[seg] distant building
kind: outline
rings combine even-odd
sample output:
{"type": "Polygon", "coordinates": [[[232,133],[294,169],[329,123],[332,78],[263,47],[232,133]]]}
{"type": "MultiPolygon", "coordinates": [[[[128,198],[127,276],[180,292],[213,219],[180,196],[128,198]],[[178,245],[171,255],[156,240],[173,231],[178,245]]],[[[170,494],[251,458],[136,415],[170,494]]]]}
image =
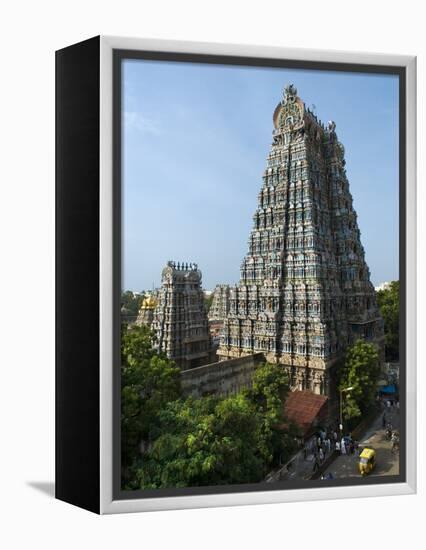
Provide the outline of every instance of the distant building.
{"type": "Polygon", "coordinates": [[[230,288],[229,285],[223,284],[218,284],[213,292],[213,299],[208,315],[209,321],[223,321],[227,316],[229,312],[229,292],[230,288]]]}
{"type": "Polygon", "coordinates": [[[123,306],[121,306],[120,315],[121,321],[129,324],[130,325],[134,322],[135,318],[135,317],[131,310],[123,306]]]}
{"type": "Polygon", "coordinates": [[[192,264],[169,261],[162,273],[162,284],[157,296],[157,303],[154,311],[152,327],[156,334],[158,349],[163,352],[183,370],[194,368],[209,363],[212,357],[211,353],[211,341],[203,291],[201,285],[202,275],[196,264],[192,264]]]}
{"type": "Polygon", "coordinates": [[[335,395],[335,371],[348,345],[361,338],[376,343],[383,353],[384,345],[383,325],[365,256],[345,168],[344,147],[338,140],[334,122],[323,125],[298,96],[294,85],[288,85],[273,115],[274,127],[271,146],[250,234],[248,252],[242,263],[240,283],[229,290],[229,313],[225,319],[218,354],[221,361],[261,352],[269,362],[282,364],[288,373],[292,389],[307,390],[320,394],[335,395]]]}
{"type": "Polygon", "coordinates": [[[137,319],[135,324],[139,326],[145,325],[146,326],[151,327],[154,317],[154,311],[157,304],[157,300],[154,292],[146,294],[139,311],[137,319]]]}
{"type": "Polygon", "coordinates": [[[223,328],[224,320],[227,316],[229,312],[229,285],[223,284],[219,284],[214,288],[212,302],[208,314],[210,332],[214,349],[216,352],[219,346],[222,328],[223,328]]]}

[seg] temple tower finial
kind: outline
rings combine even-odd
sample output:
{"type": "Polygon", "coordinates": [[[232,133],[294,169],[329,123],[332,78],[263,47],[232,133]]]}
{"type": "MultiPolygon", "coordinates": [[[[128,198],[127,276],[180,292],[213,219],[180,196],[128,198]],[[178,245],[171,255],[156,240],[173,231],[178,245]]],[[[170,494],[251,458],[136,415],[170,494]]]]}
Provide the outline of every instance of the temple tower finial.
{"type": "Polygon", "coordinates": [[[283,103],[294,102],[297,96],[297,88],[291,83],[290,83],[285,86],[283,94],[283,103]]]}

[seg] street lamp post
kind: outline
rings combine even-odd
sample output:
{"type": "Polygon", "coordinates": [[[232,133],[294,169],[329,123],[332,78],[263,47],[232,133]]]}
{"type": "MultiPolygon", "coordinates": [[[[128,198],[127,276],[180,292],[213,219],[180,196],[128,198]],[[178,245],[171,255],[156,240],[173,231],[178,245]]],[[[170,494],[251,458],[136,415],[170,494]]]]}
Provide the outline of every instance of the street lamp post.
{"type": "Polygon", "coordinates": [[[354,389],[352,388],[354,387],[349,387],[340,390],[340,427],[339,425],[342,437],[343,435],[343,393],[349,392],[354,389]]]}

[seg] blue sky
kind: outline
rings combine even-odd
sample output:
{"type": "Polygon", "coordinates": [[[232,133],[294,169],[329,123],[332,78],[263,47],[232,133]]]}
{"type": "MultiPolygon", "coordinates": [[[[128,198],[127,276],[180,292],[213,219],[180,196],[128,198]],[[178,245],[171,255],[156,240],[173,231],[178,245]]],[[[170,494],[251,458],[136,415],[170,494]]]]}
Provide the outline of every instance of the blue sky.
{"type": "Polygon", "coordinates": [[[162,269],[168,260],[197,262],[203,273],[203,287],[210,290],[218,283],[238,283],[240,264],[247,251],[247,245],[272,135],[272,116],[286,83],[294,83],[307,106],[315,105],[316,114],[324,122],[334,119],[339,139],[345,146],[348,178],[373,284],[398,278],[398,80],[395,76],[315,71],[156,62],[140,60],[125,60],[123,76],[123,287],[137,291],[160,285],[162,269]]]}

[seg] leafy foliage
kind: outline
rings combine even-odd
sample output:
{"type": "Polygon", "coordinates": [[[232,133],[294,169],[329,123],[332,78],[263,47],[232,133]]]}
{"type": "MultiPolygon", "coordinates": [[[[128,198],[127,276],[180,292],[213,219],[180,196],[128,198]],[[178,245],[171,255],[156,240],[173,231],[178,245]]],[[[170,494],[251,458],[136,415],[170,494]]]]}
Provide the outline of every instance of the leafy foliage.
{"type": "Polygon", "coordinates": [[[204,295],[204,300],[205,306],[207,313],[208,313],[210,309],[214,298],[214,294],[212,292],[209,296],[204,295]]]}
{"type": "Polygon", "coordinates": [[[158,422],[158,416],[162,409],[167,403],[180,397],[180,372],[171,361],[156,352],[152,347],[153,335],[146,326],[133,326],[129,328],[123,324],[121,343],[121,384],[122,406],[121,410],[122,446],[122,463],[125,468],[133,463],[139,453],[138,449],[142,440],[147,442],[151,441],[153,431],[158,422]]]}
{"type": "Polygon", "coordinates": [[[131,291],[124,291],[121,295],[121,306],[126,318],[130,320],[135,320],[138,314],[140,308],[142,304],[144,298],[144,294],[136,294],[131,291]]]}
{"type": "Polygon", "coordinates": [[[288,422],[284,415],[284,403],[289,391],[289,385],[288,376],[284,369],[279,365],[269,364],[267,363],[257,369],[254,375],[252,387],[247,394],[264,418],[264,433],[268,435],[268,439],[270,447],[270,452],[273,457],[273,463],[284,462],[290,457],[296,448],[295,440],[299,435],[299,428],[295,425],[288,422]]]}
{"type": "Polygon", "coordinates": [[[208,485],[218,485],[228,483],[242,483],[260,479],[264,471],[266,449],[262,443],[262,421],[251,402],[242,395],[221,400],[214,398],[190,399],[171,403],[162,414],[161,434],[156,440],[136,474],[139,487],[174,487],[208,485]]]}
{"type": "Polygon", "coordinates": [[[377,301],[384,321],[385,339],[385,353],[387,361],[395,361],[399,360],[399,314],[400,310],[399,306],[400,294],[400,286],[399,281],[392,281],[389,288],[384,289],[377,292],[377,301]]]}
{"type": "Polygon", "coordinates": [[[277,423],[283,420],[283,403],[289,390],[288,375],[281,366],[267,363],[257,369],[253,377],[252,388],[247,391],[248,396],[256,405],[259,411],[267,414],[271,421],[277,423]]]}
{"type": "Polygon", "coordinates": [[[294,429],[283,428],[283,399],[288,390],[288,381],[281,367],[267,364],[258,368],[254,378],[253,389],[225,398],[211,396],[197,399],[191,397],[168,402],[158,414],[159,421],[152,431],[153,441],[149,449],[133,465],[131,479],[127,488],[149,488],[194,486],[257,482],[262,479],[282,454],[291,454],[295,448],[294,429]]]}
{"type": "Polygon", "coordinates": [[[380,367],[379,354],[375,345],[359,339],[356,343],[347,350],[345,363],[340,375],[339,391],[350,387],[352,388],[350,392],[344,394],[343,407],[343,414],[345,419],[350,419],[357,418],[366,413],[374,401],[376,392],[376,385],[380,375],[380,367]]]}

